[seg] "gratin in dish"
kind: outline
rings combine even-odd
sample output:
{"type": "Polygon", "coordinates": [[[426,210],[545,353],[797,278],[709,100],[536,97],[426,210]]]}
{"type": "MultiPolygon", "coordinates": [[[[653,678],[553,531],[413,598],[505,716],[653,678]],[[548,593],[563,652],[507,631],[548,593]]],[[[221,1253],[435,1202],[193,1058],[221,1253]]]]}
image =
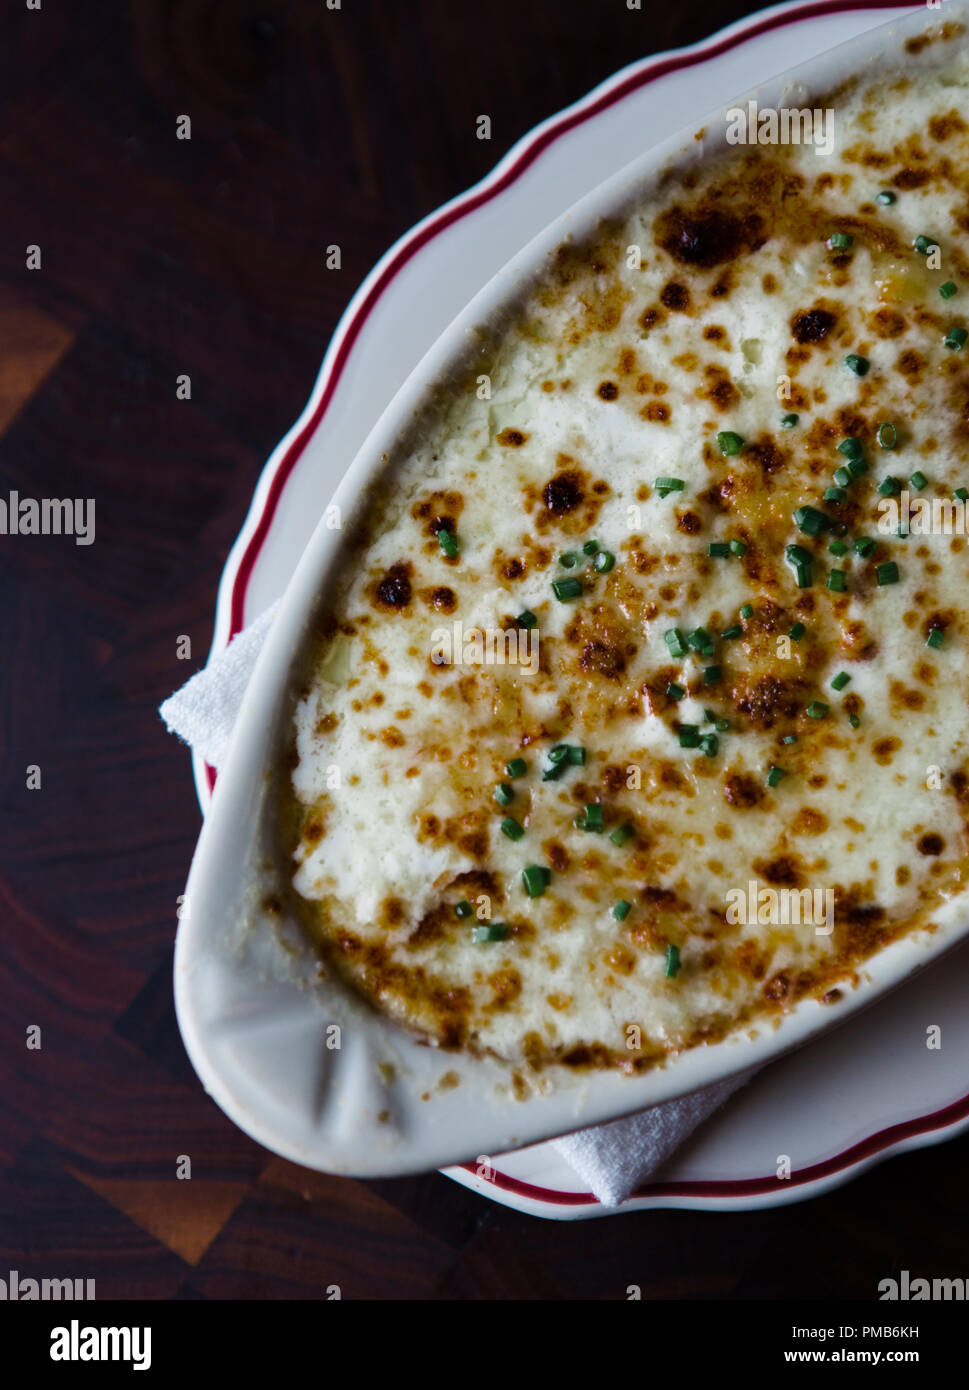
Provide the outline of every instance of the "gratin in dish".
{"type": "Polygon", "coordinates": [[[969,83],[969,48],[951,23],[941,68],[853,80],[811,106],[834,111],[834,149],[825,157],[813,145],[736,145],[665,173],[642,201],[583,241],[563,243],[503,320],[477,334],[462,370],[432,392],[355,516],[302,663],[280,826],[296,907],[322,961],[376,1008],[432,1043],[528,1068],[643,1070],[814,998],[835,1002],[884,945],[921,927],[966,890],[969,753],[966,724],[969,550],[959,525],[962,487],[969,487],[969,126],[960,113],[969,83]],[[831,894],[825,929],[766,910],[731,921],[730,893],[766,890],[831,894]],[[949,533],[924,533],[918,499],[954,522],[949,533]],[[909,500],[909,521],[897,535],[886,505],[909,500]]]}

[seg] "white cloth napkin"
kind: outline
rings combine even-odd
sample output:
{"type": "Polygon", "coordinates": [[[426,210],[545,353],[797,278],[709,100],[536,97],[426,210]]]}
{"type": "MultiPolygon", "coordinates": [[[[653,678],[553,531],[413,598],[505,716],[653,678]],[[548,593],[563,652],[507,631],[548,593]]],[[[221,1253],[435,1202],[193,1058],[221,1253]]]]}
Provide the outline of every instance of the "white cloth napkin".
{"type": "MultiPolygon", "coordinates": [[[[605,1206],[618,1206],[665,1162],[686,1138],[750,1078],[750,1073],[731,1078],[683,1098],[660,1104],[626,1118],[581,1130],[553,1141],[553,1146],[605,1206]]],[[[227,754],[235,719],[250,675],[275,613],[274,604],[159,707],[159,712],[169,731],[181,738],[217,770],[227,754]]]]}

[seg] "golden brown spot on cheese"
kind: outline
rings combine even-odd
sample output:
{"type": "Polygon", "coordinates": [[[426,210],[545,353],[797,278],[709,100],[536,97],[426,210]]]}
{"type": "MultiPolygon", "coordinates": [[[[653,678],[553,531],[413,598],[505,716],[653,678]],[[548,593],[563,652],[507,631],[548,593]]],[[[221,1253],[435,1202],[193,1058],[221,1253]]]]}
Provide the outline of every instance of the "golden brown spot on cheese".
{"type": "Polygon", "coordinates": [[[771,729],[779,718],[793,718],[806,702],[805,697],[809,688],[804,679],[796,675],[788,676],[764,675],[748,686],[738,681],[731,693],[735,707],[750,719],[751,723],[763,729],[771,729]]]}
{"type": "Polygon", "coordinates": [[[940,143],[950,139],[957,134],[966,133],[967,127],[957,110],[953,109],[944,114],[930,117],[928,124],[928,130],[932,139],[940,143]]]}
{"type": "Polygon", "coordinates": [[[375,606],[385,611],[399,610],[407,607],[411,601],[412,592],[411,588],[412,564],[408,561],[393,564],[373,590],[373,601],[375,606]]]}
{"type": "Polygon", "coordinates": [[[922,835],[916,844],[920,853],[925,856],[936,856],[942,853],[946,843],[941,835],[933,832],[929,832],[922,835]]]}
{"type": "Polygon", "coordinates": [[[799,311],[794,315],[791,325],[793,336],[799,344],[814,344],[825,340],[837,323],[837,315],[829,309],[821,307],[815,307],[809,310],[799,311]]]}
{"type": "Polygon", "coordinates": [[[897,370],[910,381],[913,385],[919,382],[924,372],[926,365],[925,359],[914,349],[909,349],[901,353],[896,364],[897,370]]]}
{"type": "Polygon", "coordinates": [[[828,827],[828,819],[823,813],[813,808],[804,806],[799,809],[792,823],[793,833],[808,836],[818,836],[828,827]]]}
{"type": "Polygon", "coordinates": [[[732,260],[762,240],[763,221],[755,212],[744,218],[711,203],[689,210],[677,205],[661,214],[655,225],[656,241],[669,255],[682,264],[710,270],[732,260]]]}
{"type": "Polygon", "coordinates": [[[730,773],[724,780],[723,788],[726,801],[732,806],[742,809],[749,809],[755,806],[763,799],[764,793],[762,785],[750,773],[730,773]]]}
{"type": "Polygon", "coordinates": [[[488,983],[492,991],[492,1001],[484,1007],[491,1009],[505,1009],[520,995],[522,988],[522,982],[520,972],[512,967],[506,967],[497,971],[489,977],[488,983]]]}
{"type": "Polygon", "coordinates": [[[932,180],[932,172],[927,169],[917,169],[908,167],[897,172],[892,179],[892,183],[895,187],[905,191],[922,188],[932,180]]]}
{"type": "MultiPolygon", "coordinates": [[[[576,467],[564,467],[545,484],[542,493],[542,499],[548,514],[552,517],[558,518],[568,515],[581,506],[587,495],[588,483],[582,471],[576,467]]],[[[570,462],[565,455],[560,454],[558,458],[560,463],[564,460],[570,462]]]]}
{"type": "Polygon", "coordinates": [[[461,493],[452,489],[435,491],[421,498],[412,505],[411,514],[415,520],[426,522],[425,534],[435,538],[443,526],[453,531],[457,529],[456,524],[464,505],[464,499],[461,493]]]}
{"type": "Polygon", "coordinates": [[[665,319],[665,311],[654,306],[650,306],[643,311],[639,318],[639,324],[645,334],[650,332],[652,328],[665,319]]]}
{"type": "Polygon", "coordinates": [[[526,572],[526,562],[519,557],[507,557],[500,549],[496,554],[494,560],[494,567],[500,578],[510,581],[520,579],[526,572]]]}
{"type": "Polygon", "coordinates": [[[905,331],[906,323],[904,315],[896,309],[884,306],[873,313],[869,318],[872,329],[878,337],[885,339],[892,339],[898,337],[905,331]]]}
{"type": "Polygon", "coordinates": [[[600,398],[605,401],[613,401],[617,399],[619,395],[619,389],[615,382],[607,380],[601,383],[597,389],[597,393],[600,398]]]}
{"type": "Polygon", "coordinates": [[[890,764],[895,754],[901,746],[901,740],[893,736],[885,736],[874,741],[872,745],[872,752],[876,762],[882,765],[890,764]]]}
{"type": "MultiPolygon", "coordinates": [[[[519,430],[511,427],[507,427],[500,432],[496,437],[496,442],[503,447],[512,448],[520,448],[527,440],[529,435],[519,430]]],[[[551,382],[545,384],[551,387],[551,382]]]]}
{"type": "Polygon", "coordinates": [[[697,389],[697,398],[710,400],[717,410],[724,412],[736,406],[740,399],[740,394],[726,370],[715,364],[709,364],[704,369],[705,383],[697,389]]]}
{"type": "Polygon", "coordinates": [[[688,287],[677,281],[670,281],[665,285],[660,294],[661,303],[668,309],[676,311],[686,311],[690,305],[690,293],[688,287]]]}
{"type": "Polygon", "coordinates": [[[421,598],[428,607],[436,611],[448,614],[453,613],[457,607],[457,599],[453,590],[446,586],[435,586],[419,590],[421,598]]]}
{"type": "Polygon", "coordinates": [[[769,883],[776,886],[797,887],[803,882],[803,875],[802,870],[795,858],[790,855],[781,855],[768,862],[755,860],[753,867],[769,883]]]}
{"type": "Polygon", "coordinates": [[[583,650],[580,660],[581,669],[588,674],[598,674],[614,681],[626,670],[626,655],[619,645],[600,640],[587,642],[583,650]]]}

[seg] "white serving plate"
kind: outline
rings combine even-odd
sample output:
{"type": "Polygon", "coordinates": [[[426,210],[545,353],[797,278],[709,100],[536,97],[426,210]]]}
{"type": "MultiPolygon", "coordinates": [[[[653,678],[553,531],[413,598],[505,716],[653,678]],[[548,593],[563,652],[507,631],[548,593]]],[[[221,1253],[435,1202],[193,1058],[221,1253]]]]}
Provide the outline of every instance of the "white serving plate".
{"type": "MultiPolygon", "coordinates": [[[[247,856],[253,846],[249,812],[257,806],[266,734],[278,707],[281,679],[309,602],[329,563],[333,532],[316,537],[299,569],[250,688],[230,764],[221,779],[188,886],[191,916],[180,926],[176,970],[179,1015],[190,1054],[217,1101],[255,1138],[303,1163],[343,1171],[386,1173],[430,1166],[460,1153],[473,1155],[633,1109],[754,1064],[804,1039],[830,1020],[830,1010],[800,1009],[776,1034],[743,1044],[688,1055],[649,1079],[599,1078],[521,1107],[474,1097],[466,1085],[429,1107],[408,1106],[405,1085],[388,1099],[402,1124],[399,1138],[372,1123],[372,1110],[387,1103],[373,1077],[374,1049],[390,1025],[352,1025],[353,1042],[337,1054],[321,1051],[321,1024],[327,1015],[318,998],[260,978],[258,962],[231,956],[224,948],[237,919],[247,856]]],[[[292,539],[299,502],[282,473],[281,461],[306,458],[334,383],[334,362],[346,361],[373,286],[385,285],[396,256],[430,240],[425,226],[391,251],[351,305],[304,417],[271,460],[222,588],[223,642],[228,591],[230,621],[252,616],[264,605],[243,587],[247,605],[239,605],[239,576],[256,581],[258,549],[269,531],[268,517],[292,539]]],[[[623,110],[628,134],[627,102],[646,86],[642,68],[667,64],[668,82],[682,75],[682,63],[700,60],[697,52],[627,70],[572,110],[528,137],[480,188],[435,216],[451,234],[462,227],[457,217],[481,216],[490,198],[533,162],[535,144],[544,145],[543,164],[553,152],[554,124],[571,124],[570,139],[623,110]]],[[[874,962],[871,983],[838,1010],[842,1017],[930,958],[925,948],[906,941],[874,962]]],[[[388,1044],[424,1078],[454,1066],[454,1058],[419,1047],[393,1029],[388,1044]]],[[[536,248],[528,248],[463,319],[476,322],[514,275],[525,273],[536,248]]],[[[377,432],[388,440],[415,403],[413,388],[395,401],[377,432]]],[[[788,11],[774,11],[746,23],[755,33],[774,34],[788,11]]],[[[447,335],[421,367],[421,381],[430,380],[450,349],[447,335]]],[[[745,26],[735,26],[706,47],[729,57],[745,26]]],[[[368,469],[366,458],[356,461],[337,499],[343,502],[368,469]]],[[[821,82],[840,75],[839,61],[857,65],[861,54],[825,60],[821,82]]],[[[591,1209],[583,1195],[567,1199],[556,1214],[591,1209]]],[[[495,1196],[523,1180],[501,1170],[508,1184],[489,1188],[495,1196]]],[[[690,1194],[670,1192],[655,1198],[683,1203],[690,1194]]],[[[519,1206],[549,1198],[520,1192],[519,1206]]],[[[318,516],[330,497],[326,487],[312,511],[318,516]]],[[[940,945],[958,939],[958,923],[938,941],[940,945]]],[[[731,1115],[748,1102],[753,1090],[731,1103],[731,1115]]],[[[739,79],[718,91],[720,97],[744,86],[739,79]]],[[[372,458],[383,447],[375,439],[365,453],[372,458]]],[[[561,228],[542,242],[548,247],[563,234],[561,228]]],[[[587,213],[579,209],[570,220],[575,227],[587,213]]],[[[516,1157],[527,1165],[537,1150],[516,1157]]],[[[705,82],[705,105],[715,94],[705,82]]],[[[719,1180],[750,1185],[751,1178],[719,1180]]]]}

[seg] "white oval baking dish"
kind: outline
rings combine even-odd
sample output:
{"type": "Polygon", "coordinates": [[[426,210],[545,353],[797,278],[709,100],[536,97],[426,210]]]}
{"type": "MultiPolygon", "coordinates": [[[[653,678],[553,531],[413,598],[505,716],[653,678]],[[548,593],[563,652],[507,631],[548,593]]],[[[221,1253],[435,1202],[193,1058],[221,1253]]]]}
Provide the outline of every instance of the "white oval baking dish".
{"type": "MultiPolygon", "coordinates": [[[[952,903],[932,934],[915,933],[885,949],[869,962],[857,987],[832,1006],[807,999],[783,1018],[676,1057],[660,1069],[638,1076],[556,1073],[553,1085],[521,1102],[511,1098],[507,1071],[497,1064],[437,1050],[371,1010],[334,978],[314,983],[316,959],[296,925],[263,907],[278,870],[270,793],[289,714],[291,672],[328,577],[338,560],[344,538],[321,520],[287,589],[252,677],[193,861],[176,943],[174,997],[185,1047],[209,1094],[240,1127],[269,1148],[309,1167],[363,1176],[397,1175],[491,1154],[644,1108],[761,1065],[869,1004],[966,936],[969,918],[960,902],[952,903]],[[459,1085],[440,1086],[444,1073],[457,1073],[459,1085]]],[[[555,221],[486,285],[430,351],[392,401],[349,468],[333,500],[347,517],[433,387],[464,356],[476,330],[527,289],[556,245],[591,231],[598,220],[642,196],[665,169],[698,159],[724,142],[724,114],[717,112],[632,163],[555,221]]],[[[868,68],[890,64],[911,34],[939,22],[939,14],[919,9],[743,94],[764,106],[811,106],[811,97],[868,68]]],[[[943,17],[966,19],[969,0],[951,0],[943,17]]],[[[935,62],[935,45],[919,61],[935,62]]]]}

